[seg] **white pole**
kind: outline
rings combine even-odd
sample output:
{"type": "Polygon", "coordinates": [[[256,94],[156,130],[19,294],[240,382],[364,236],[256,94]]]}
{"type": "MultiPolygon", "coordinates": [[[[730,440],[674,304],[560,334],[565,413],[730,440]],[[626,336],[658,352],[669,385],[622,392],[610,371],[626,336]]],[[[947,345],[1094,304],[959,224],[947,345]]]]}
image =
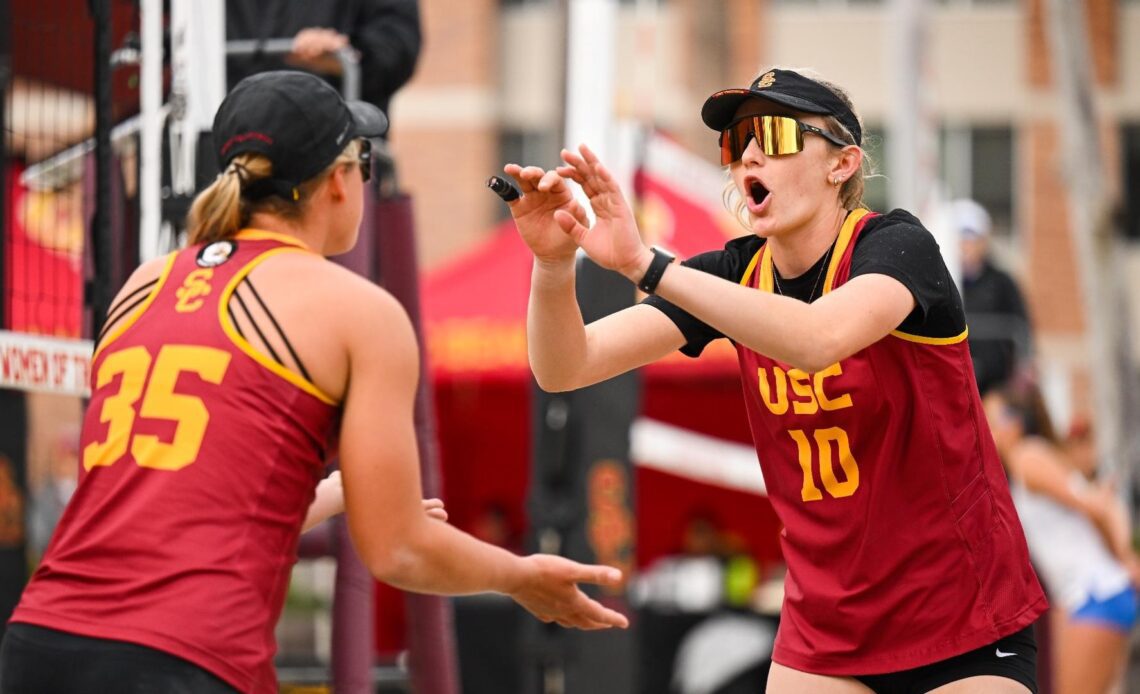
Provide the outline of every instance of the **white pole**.
{"type": "Polygon", "coordinates": [[[224,97],[226,89],[225,56],[225,27],[224,4],[222,0],[174,0],[171,5],[172,55],[172,98],[179,106],[171,125],[172,192],[177,195],[192,195],[195,191],[196,151],[199,132],[211,130],[214,113],[224,97]]]}
{"type": "Polygon", "coordinates": [[[616,153],[616,142],[612,141],[612,126],[614,119],[614,75],[616,26],[618,5],[616,0],[568,0],[567,58],[566,75],[565,146],[574,151],[580,143],[586,143],[618,177],[627,193],[630,162],[611,159],[616,153]]]}
{"type": "Polygon", "coordinates": [[[1094,434],[1102,467],[1127,479],[1131,471],[1124,458],[1122,414],[1124,404],[1117,348],[1127,311],[1120,311],[1117,293],[1119,271],[1116,264],[1119,260],[1111,234],[1109,216],[1110,202],[1104,183],[1104,170],[1101,154],[1100,124],[1092,87],[1095,83],[1091,65],[1083,7],[1066,0],[1050,0],[1047,5],[1049,15],[1047,24],[1052,63],[1060,94],[1061,109],[1056,123],[1064,148],[1064,168],[1070,219],[1085,316],[1094,412],[1097,416],[1094,434]]]}
{"type": "Polygon", "coordinates": [[[141,127],[140,132],[140,179],[139,183],[140,223],[140,259],[144,262],[159,255],[159,234],[161,222],[161,144],[163,121],[162,106],[163,22],[163,0],[142,0],[140,9],[141,35],[140,102],[141,127]]]}
{"type": "Polygon", "coordinates": [[[930,81],[929,61],[926,56],[929,38],[927,0],[892,0],[891,9],[894,30],[890,64],[891,102],[887,148],[890,206],[906,209],[915,214],[935,236],[947,265],[955,280],[959,282],[960,264],[957,233],[951,227],[942,208],[943,191],[940,186],[937,134],[938,122],[925,85],[930,81]]]}

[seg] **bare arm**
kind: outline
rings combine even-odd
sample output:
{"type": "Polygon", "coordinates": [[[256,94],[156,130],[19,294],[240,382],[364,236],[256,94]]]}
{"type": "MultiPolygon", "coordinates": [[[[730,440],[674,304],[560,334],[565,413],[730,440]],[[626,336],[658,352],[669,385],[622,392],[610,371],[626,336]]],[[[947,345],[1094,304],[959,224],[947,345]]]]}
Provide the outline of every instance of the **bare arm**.
{"type": "Polygon", "coordinates": [[[531,366],[540,387],[550,392],[571,390],[596,383],[652,362],[683,346],[685,341],[681,332],[665,314],[653,307],[637,305],[602,318],[588,325],[584,325],[575,292],[575,269],[573,263],[553,267],[536,262],[533,272],[527,319],[528,352],[531,366]]]}
{"type": "Polygon", "coordinates": [[[885,275],[871,274],[856,277],[811,304],[791,298],[754,290],[687,267],[672,265],[664,274],[656,293],[696,316],[726,335],[753,350],[811,373],[823,369],[879,340],[900,324],[914,308],[915,298],[901,282],[885,275]]]}
{"type": "Polygon", "coordinates": [[[414,335],[406,315],[390,296],[378,292],[374,297],[361,297],[343,310],[360,312],[359,319],[345,322],[352,378],[345,400],[340,449],[349,530],[362,559],[376,577],[406,590],[453,595],[489,591],[507,593],[541,619],[586,629],[626,625],[625,617],[591,600],[576,586],[580,580],[615,585],[620,579],[620,571],[607,567],[581,565],[559,557],[536,555],[523,558],[476,539],[447,524],[432,521],[423,511],[413,419],[413,404],[419,369],[414,335]]]}
{"type": "MultiPolygon", "coordinates": [[[[344,493],[340,470],[336,470],[318,483],[314,500],[310,505],[302,526],[302,532],[306,532],[331,517],[344,512],[344,493]]],[[[447,521],[448,515],[441,499],[427,499],[422,502],[423,511],[430,518],[441,521],[447,521]]]]}
{"type": "Polygon", "coordinates": [[[1096,528],[1106,546],[1122,561],[1131,561],[1133,557],[1125,529],[1119,525],[1120,519],[1114,516],[1115,499],[1107,488],[1094,485],[1084,491],[1074,486],[1071,481],[1072,470],[1058,458],[1062,454],[1046,441],[1033,437],[1024,440],[1015,447],[1009,457],[1009,466],[1013,474],[1022,480],[1029,491],[1046,496],[1086,516],[1096,528]]]}

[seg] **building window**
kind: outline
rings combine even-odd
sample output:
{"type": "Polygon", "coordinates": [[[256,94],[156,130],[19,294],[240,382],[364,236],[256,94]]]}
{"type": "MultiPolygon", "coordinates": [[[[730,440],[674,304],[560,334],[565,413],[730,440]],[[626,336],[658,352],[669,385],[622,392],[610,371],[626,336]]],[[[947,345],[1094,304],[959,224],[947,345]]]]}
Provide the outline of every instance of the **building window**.
{"type": "Polygon", "coordinates": [[[883,5],[886,0],[775,0],[777,5],[798,6],[806,6],[832,8],[837,8],[866,6],[883,5]]]}
{"type": "MultiPolygon", "coordinates": [[[[1014,196],[1013,131],[1011,127],[947,127],[939,133],[939,175],[944,195],[951,199],[966,197],[974,199],[989,211],[993,219],[995,234],[1009,235],[1013,227],[1014,196]]],[[[863,147],[874,162],[876,171],[881,175],[867,178],[863,201],[873,210],[886,211],[890,203],[891,172],[887,158],[887,134],[879,124],[866,127],[863,147]]],[[[1135,142],[1140,146],[1140,127],[1135,142]]],[[[1140,149],[1137,149],[1137,162],[1140,167],[1140,149]]],[[[1140,186],[1140,169],[1135,180],[1140,186]]]]}
{"type": "Polygon", "coordinates": [[[940,152],[941,174],[948,195],[952,198],[970,197],[988,210],[992,217],[996,234],[1007,235],[1012,232],[1014,220],[1014,146],[1013,129],[1007,126],[983,127],[946,127],[941,134],[940,152]]]}
{"type": "MultiPolygon", "coordinates": [[[[549,171],[562,163],[559,154],[560,149],[558,133],[553,129],[543,130],[534,130],[514,128],[506,128],[500,131],[499,142],[499,161],[505,163],[516,163],[522,166],[539,166],[549,171]]],[[[497,206],[500,220],[509,217],[509,211],[505,205],[497,206]]]]}
{"type": "Polygon", "coordinates": [[[1140,240],[1140,123],[1129,123],[1122,126],[1122,150],[1123,181],[1121,220],[1125,237],[1134,240],[1140,240]]]}

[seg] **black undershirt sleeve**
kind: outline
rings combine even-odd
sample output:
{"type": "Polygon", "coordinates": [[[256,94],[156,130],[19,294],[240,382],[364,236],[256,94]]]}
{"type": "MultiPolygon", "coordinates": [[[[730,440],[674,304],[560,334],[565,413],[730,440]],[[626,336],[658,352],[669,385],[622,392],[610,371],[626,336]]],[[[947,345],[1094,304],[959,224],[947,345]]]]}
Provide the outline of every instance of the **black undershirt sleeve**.
{"type": "MultiPolygon", "coordinates": [[[[714,275],[733,282],[738,282],[743,276],[749,262],[764,242],[756,236],[746,236],[728,242],[724,249],[700,254],[683,261],[682,265],[714,275]]],[[[676,324],[688,342],[679,350],[684,354],[691,357],[698,357],[707,344],[724,336],[721,332],[666,300],[656,295],[651,295],[641,302],[661,310],[676,324]]]]}
{"type": "Polygon", "coordinates": [[[961,298],[942,257],[937,242],[915,217],[902,210],[895,211],[870,220],[858,239],[853,253],[850,277],[868,274],[881,274],[894,278],[905,286],[915,298],[916,307],[898,327],[899,331],[918,336],[940,338],[958,336],[965,330],[966,324],[961,298]]]}

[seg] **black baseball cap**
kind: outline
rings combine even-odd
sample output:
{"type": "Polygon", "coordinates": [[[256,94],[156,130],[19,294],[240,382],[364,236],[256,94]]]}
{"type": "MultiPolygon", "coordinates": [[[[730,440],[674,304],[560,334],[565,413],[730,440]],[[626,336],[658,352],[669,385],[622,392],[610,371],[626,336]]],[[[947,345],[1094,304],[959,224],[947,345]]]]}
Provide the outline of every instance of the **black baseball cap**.
{"type": "Polygon", "coordinates": [[[759,98],[806,113],[834,116],[850,133],[856,143],[861,145],[862,133],[858,118],[836,93],[821,83],[793,71],[778,68],[764,72],[746,89],[739,88],[722,90],[711,95],[705,102],[701,111],[702,120],[708,127],[720,132],[732,122],[741,103],[750,98],[759,98]]]}
{"type": "Polygon", "coordinates": [[[318,76],[305,72],[284,70],[259,73],[241,80],[227,95],[218,109],[213,124],[213,134],[219,171],[224,170],[236,155],[252,152],[263,155],[271,161],[273,169],[272,180],[258,182],[260,189],[287,197],[290,190],[324,170],[353,139],[378,137],[386,131],[388,122],[383,112],[373,104],[360,101],[345,101],[337,90],[318,76]]]}

